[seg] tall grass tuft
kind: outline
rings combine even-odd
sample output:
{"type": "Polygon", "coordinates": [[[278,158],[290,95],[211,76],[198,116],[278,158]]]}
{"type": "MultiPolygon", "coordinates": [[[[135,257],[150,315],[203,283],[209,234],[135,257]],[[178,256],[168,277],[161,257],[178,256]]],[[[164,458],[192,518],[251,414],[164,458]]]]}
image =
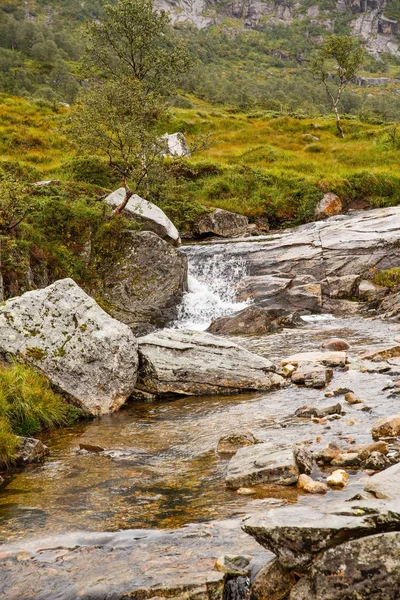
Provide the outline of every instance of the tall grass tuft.
{"type": "Polygon", "coordinates": [[[17,436],[31,436],[44,429],[49,429],[57,426],[66,425],[77,417],[77,411],[72,407],[58,394],[54,392],[46,378],[26,365],[15,363],[13,365],[0,365],[0,464],[6,465],[13,461],[18,445],[17,436]]]}

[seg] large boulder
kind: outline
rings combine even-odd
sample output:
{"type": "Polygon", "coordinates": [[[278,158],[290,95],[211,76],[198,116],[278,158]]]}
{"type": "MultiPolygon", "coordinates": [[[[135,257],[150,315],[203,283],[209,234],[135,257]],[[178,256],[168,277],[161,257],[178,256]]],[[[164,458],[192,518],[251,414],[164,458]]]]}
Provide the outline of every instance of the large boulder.
{"type": "Polygon", "coordinates": [[[241,487],[246,487],[263,484],[276,484],[285,486],[297,483],[299,475],[299,470],[295,460],[292,446],[262,443],[255,446],[251,446],[239,449],[229,464],[226,479],[226,484],[229,489],[238,489],[241,487]]]}
{"type": "Polygon", "coordinates": [[[224,237],[229,237],[241,235],[247,230],[249,224],[246,216],[220,209],[215,209],[214,211],[205,213],[198,218],[195,223],[193,229],[196,236],[208,236],[212,235],[224,237]]]}
{"type": "Polygon", "coordinates": [[[45,374],[54,385],[67,394],[90,413],[96,415],[115,411],[124,403],[135,387],[138,362],[137,343],[130,328],[111,317],[71,279],[62,279],[43,289],[29,292],[5,302],[0,308],[0,357],[4,359],[13,358],[28,362],[45,374]]]}
{"type": "MultiPolygon", "coordinates": [[[[128,217],[142,224],[143,228],[146,230],[152,231],[162,238],[176,246],[180,245],[180,238],[179,233],[175,226],[160,208],[148,201],[135,194],[129,200],[124,210],[124,214],[128,217]]],[[[111,193],[105,198],[105,202],[113,209],[117,208],[122,202],[125,196],[125,189],[122,187],[111,193]]]]}
{"type": "Polygon", "coordinates": [[[123,251],[112,261],[106,263],[103,267],[102,289],[100,295],[108,312],[114,317],[131,327],[134,332],[140,335],[153,330],[157,327],[162,327],[176,315],[176,308],[187,288],[187,256],[163,240],[154,233],[145,231],[130,234],[123,251]]]}
{"type": "Polygon", "coordinates": [[[386,600],[398,600],[400,585],[400,532],[395,532],[369,536],[361,539],[351,540],[335,548],[329,550],[316,560],[310,571],[298,584],[293,587],[290,596],[290,600],[357,600],[361,599],[386,600]]]}
{"type": "Polygon", "coordinates": [[[139,389],[159,395],[177,394],[188,395],[217,394],[235,393],[248,390],[266,390],[281,385],[283,379],[274,373],[275,365],[267,359],[254,354],[225,339],[201,332],[178,330],[165,330],[139,338],[139,351],[141,367],[137,385],[139,389]]]}
{"type": "Polygon", "coordinates": [[[366,480],[364,490],[372,494],[376,497],[382,499],[396,500],[400,498],[400,462],[388,468],[381,472],[374,475],[366,480]]]}
{"type": "Polygon", "coordinates": [[[173,134],[165,133],[160,139],[162,143],[165,148],[165,155],[173,157],[186,157],[190,158],[191,154],[185,137],[181,132],[177,132],[173,134]]]}
{"type": "Polygon", "coordinates": [[[290,505],[280,508],[272,509],[252,516],[244,521],[243,529],[252,536],[263,546],[276,554],[282,566],[304,572],[319,553],[340,545],[349,540],[387,531],[400,530],[400,499],[390,502],[372,499],[357,501],[328,501],[317,505],[290,505]]]}

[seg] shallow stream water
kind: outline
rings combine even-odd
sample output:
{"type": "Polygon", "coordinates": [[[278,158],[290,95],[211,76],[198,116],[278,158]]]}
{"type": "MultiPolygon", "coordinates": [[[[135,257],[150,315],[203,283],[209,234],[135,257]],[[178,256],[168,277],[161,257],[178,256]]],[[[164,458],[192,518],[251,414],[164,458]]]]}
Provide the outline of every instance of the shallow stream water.
{"type": "MultiPolygon", "coordinates": [[[[333,319],[328,317],[306,320],[303,327],[268,336],[235,338],[238,343],[275,361],[294,353],[318,348],[327,337],[343,337],[351,343],[350,358],[353,363],[348,371],[337,371],[328,389],[346,385],[363,398],[370,412],[363,411],[363,405],[345,406],[346,415],[325,425],[289,418],[303,404],[329,406],[344,398],[325,398],[325,391],[293,386],[269,393],[256,393],[218,397],[187,397],[171,402],[131,403],[116,414],[55,431],[41,437],[51,450],[43,465],[34,465],[12,474],[0,494],[0,542],[32,535],[46,535],[76,531],[112,531],[120,529],[181,527],[185,524],[240,516],[265,506],[271,506],[279,499],[291,502],[319,502],[324,500],[298,495],[296,488],[262,487],[256,496],[248,497],[226,490],[224,482],[227,460],[216,453],[219,436],[238,430],[250,430],[260,439],[281,442],[311,441],[323,445],[332,439],[346,446],[346,439],[352,438],[358,443],[371,442],[370,428],[378,418],[398,411],[400,396],[392,396],[393,390],[384,389],[400,375],[400,367],[394,363],[389,374],[362,373],[356,368],[357,354],[366,349],[391,344],[400,333],[399,325],[383,322],[378,319],[347,318],[333,319]],[[105,453],[93,454],[79,451],[81,442],[99,445],[105,449],[105,453]]],[[[201,270],[192,268],[191,277],[198,277],[182,307],[180,322],[175,325],[203,329],[212,318],[239,309],[231,289],[245,272],[244,264],[203,265],[201,270]],[[203,294],[208,300],[203,302],[198,295],[203,294]]],[[[362,473],[354,471],[348,493],[357,487],[362,473]]]]}

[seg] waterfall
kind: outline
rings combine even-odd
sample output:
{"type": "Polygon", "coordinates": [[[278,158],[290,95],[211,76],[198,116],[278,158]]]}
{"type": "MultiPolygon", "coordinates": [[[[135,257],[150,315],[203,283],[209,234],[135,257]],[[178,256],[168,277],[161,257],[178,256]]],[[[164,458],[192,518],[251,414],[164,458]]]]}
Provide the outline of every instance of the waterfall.
{"type": "Polygon", "coordinates": [[[178,316],[173,328],[196,330],[206,330],[212,321],[222,316],[232,314],[246,307],[249,302],[236,302],[236,291],[237,285],[246,274],[246,262],[242,257],[232,256],[225,256],[222,252],[214,253],[209,245],[206,250],[204,246],[189,246],[183,249],[188,257],[189,268],[188,285],[188,292],[185,293],[181,304],[178,308],[178,316]]]}

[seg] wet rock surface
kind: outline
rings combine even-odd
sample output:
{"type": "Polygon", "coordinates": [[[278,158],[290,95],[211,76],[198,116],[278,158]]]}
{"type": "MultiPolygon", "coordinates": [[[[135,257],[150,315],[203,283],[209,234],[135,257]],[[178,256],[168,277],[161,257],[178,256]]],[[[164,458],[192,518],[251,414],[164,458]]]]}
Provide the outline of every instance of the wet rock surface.
{"type": "Polygon", "coordinates": [[[232,342],[207,333],[188,331],[165,330],[138,339],[141,365],[137,388],[160,395],[171,394],[196,395],[207,394],[223,394],[249,390],[266,390],[280,386],[283,382],[283,378],[274,373],[275,365],[269,360],[251,353],[232,342]]]}
{"type": "Polygon", "coordinates": [[[304,324],[297,313],[288,311],[284,309],[265,308],[252,305],[233,315],[225,317],[221,317],[211,324],[207,331],[218,334],[233,335],[264,335],[278,330],[283,327],[299,327],[304,324]]]}
{"type": "Polygon", "coordinates": [[[253,558],[266,561],[269,555],[249,537],[243,534],[237,521],[224,521],[201,525],[191,525],[176,531],[134,530],[111,533],[76,533],[50,538],[44,538],[26,543],[0,547],[0,593],[3,600],[42,600],[90,598],[107,598],[111,600],[121,600],[128,597],[138,599],[157,597],[215,600],[223,598],[226,573],[214,568],[216,560],[226,551],[249,554],[246,572],[251,572],[253,558]]]}
{"type": "Polygon", "coordinates": [[[87,411],[94,415],[103,414],[117,410],[124,403],[135,387],[138,363],[137,343],[130,329],[109,315],[71,279],[62,279],[43,289],[25,293],[21,296],[7,301],[0,307],[0,356],[28,362],[45,374],[52,383],[70,396],[87,411]]]}
{"type": "Polygon", "coordinates": [[[28,437],[19,437],[19,444],[15,460],[16,464],[23,465],[37,462],[41,462],[49,453],[49,450],[47,446],[43,444],[40,440],[34,438],[28,437]]]}
{"type": "Polygon", "coordinates": [[[229,489],[237,489],[250,486],[264,484],[276,484],[284,486],[295,484],[299,476],[299,469],[294,456],[293,447],[274,445],[265,443],[254,446],[240,449],[231,460],[228,467],[226,480],[226,484],[229,489]]]}
{"type": "MultiPolygon", "coordinates": [[[[371,268],[386,269],[397,266],[400,262],[400,253],[398,242],[400,227],[400,208],[394,207],[342,215],[309,224],[264,238],[250,244],[245,241],[227,246],[223,244],[204,247],[196,252],[196,260],[204,259],[211,252],[223,260],[239,255],[247,261],[249,275],[243,280],[239,293],[240,300],[250,298],[259,303],[273,304],[306,312],[319,312],[334,299],[351,299],[357,291],[357,283],[363,279],[367,279],[371,268]]],[[[349,314],[350,305],[358,311],[357,303],[349,301],[344,310],[349,314]]],[[[384,312],[396,314],[396,308],[387,304],[384,312]]],[[[340,301],[336,306],[340,309],[340,301]]]]}

